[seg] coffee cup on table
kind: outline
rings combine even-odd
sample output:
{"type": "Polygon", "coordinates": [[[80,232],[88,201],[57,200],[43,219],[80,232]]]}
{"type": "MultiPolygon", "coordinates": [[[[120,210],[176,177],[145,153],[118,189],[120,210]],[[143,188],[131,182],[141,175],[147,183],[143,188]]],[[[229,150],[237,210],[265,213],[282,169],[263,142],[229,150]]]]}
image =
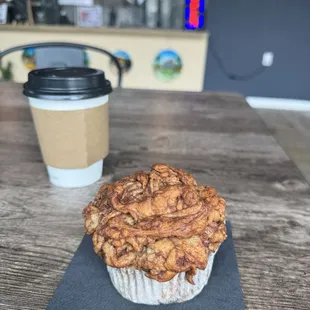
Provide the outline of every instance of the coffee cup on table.
{"type": "Polygon", "coordinates": [[[109,153],[109,123],[108,100],[112,89],[110,81],[106,80],[104,72],[99,70],[79,67],[80,68],[50,68],[34,70],[28,74],[28,80],[24,85],[24,94],[28,97],[41,151],[51,183],[57,186],[70,188],[87,186],[99,180],[102,174],[103,160],[109,153]]]}

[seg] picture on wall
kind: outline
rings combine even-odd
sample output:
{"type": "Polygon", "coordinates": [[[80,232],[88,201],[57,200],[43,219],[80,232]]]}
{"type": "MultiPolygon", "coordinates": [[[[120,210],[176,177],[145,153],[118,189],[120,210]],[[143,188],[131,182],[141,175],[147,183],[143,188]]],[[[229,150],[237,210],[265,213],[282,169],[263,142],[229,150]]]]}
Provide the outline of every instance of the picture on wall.
{"type": "MultiPolygon", "coordinates": [[[[132,61],[130,55],[126,52],[122,50],[118,50],[113,54],[117,59],[122,69],[123,74],[125,74],[129,72],[132,66],[132,61]]],[[[116,75],[117,75],[117,69],[113,61],[111,59],[110,64],[110,68],[112,72],[116,75]]]]}
{"type": "Polygon", "coordinates": [[[25,67],[30,70],[34,70],[36,68],[35,55],[35,49],[33,48],[25,48],[22,55],[22,60],[25,67]]]}
{"type": "Polygon", "coordinates": [[[153,63],[153,68],[155,76],[157,79],[163,82],[168,82],[176,79],[180,76],[181,72],[183,66],[181,58],[177,52],[172,50],[167,49],[159,52],[155,59],[153,63]]]}
{"type": "MultiPolygon", "coordinates": [[[[35,52],[35,48],[30,47],[23,50],[22,56],[22,60],[24,65],[28,70],[32,70],[36,69],[36,63],[35,52]]],[[[88,67],[90,64],[90,58],[87,52],[85,50],[84,52],[84,63],[85,67],[88,67]]]]}

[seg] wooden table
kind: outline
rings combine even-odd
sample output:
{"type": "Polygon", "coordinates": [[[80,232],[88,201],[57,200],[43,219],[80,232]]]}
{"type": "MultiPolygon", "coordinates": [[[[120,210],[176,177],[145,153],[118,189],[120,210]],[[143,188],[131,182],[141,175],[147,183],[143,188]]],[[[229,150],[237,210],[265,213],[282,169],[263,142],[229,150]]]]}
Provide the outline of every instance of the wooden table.
{"type": "Polygon", "coordinates": [[[105,162],[105,176],[97,184],[81,189],[61,189],[50,185],[42,161],[26,99],[21,94],[21,86],[2,82],[0,88],[0,309],[41,309],[45,308],[83,236],[82,210],[102,183],[118,179],[139,169],[149,169],[154,162],[166,162],[191,172],[200,182],[215,186],[228,203],[228,217],[233,223],[233,232],[245,301],[247,309],[310,309],[310,188],[294,165],[267,130],[257,115],[246,103],[243,98],[235,95],[194,93],[175,93],[129,90],[117,91],[112,95],[110,108],[111,116],[111,153],[105,162]]]}

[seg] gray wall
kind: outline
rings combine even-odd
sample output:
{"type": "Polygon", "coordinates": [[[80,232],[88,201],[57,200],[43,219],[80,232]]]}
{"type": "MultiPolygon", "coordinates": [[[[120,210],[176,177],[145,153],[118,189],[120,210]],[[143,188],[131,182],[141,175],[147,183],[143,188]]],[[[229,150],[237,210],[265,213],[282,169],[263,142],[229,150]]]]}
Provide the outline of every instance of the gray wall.
{"type": "Polygon", "coordinates": [[[260,65],[263,51],[274,51],[274,64],[259,76],[249,81],[233,81],[224,76],[210,52],[210,47],[208,52],[205,79],[205,90],[216,90],[235,91],[246,95],[287,98],[310,99],[310,0],[209,0],[208,7],[208,17],[207,24],[213,38],[210,42],[222,59],[227,70],[233,73],[241,74],[247,74],[260,65]]]}

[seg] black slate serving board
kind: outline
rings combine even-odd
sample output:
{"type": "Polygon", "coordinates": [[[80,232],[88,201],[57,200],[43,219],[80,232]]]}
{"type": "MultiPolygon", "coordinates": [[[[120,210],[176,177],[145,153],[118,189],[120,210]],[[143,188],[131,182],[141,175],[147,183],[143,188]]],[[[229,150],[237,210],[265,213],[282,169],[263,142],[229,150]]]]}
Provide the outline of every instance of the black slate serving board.
{"type": "Polygon", "coordinates": [[[92,246],[92,241],[90,236],[85,236],[81,243],[52,298],[48,306],[47,310],[99,310],[103,309],[108,310],[144,310],[153,309],[178,310],[176,309],[189,310],[244,310],[243,296],[240,284],[240,279],[233,242],[230,222],[227,222],[227,231],[228,237],[221,246],[216,255],[211,276],[207,285],[199,295],[190,301],[181,304],[177,304],[153,306],[141,305],[133,303],[125,299],[116,291],[111,282],[105,265],[101,258],[94,253],[92,246]]]}

